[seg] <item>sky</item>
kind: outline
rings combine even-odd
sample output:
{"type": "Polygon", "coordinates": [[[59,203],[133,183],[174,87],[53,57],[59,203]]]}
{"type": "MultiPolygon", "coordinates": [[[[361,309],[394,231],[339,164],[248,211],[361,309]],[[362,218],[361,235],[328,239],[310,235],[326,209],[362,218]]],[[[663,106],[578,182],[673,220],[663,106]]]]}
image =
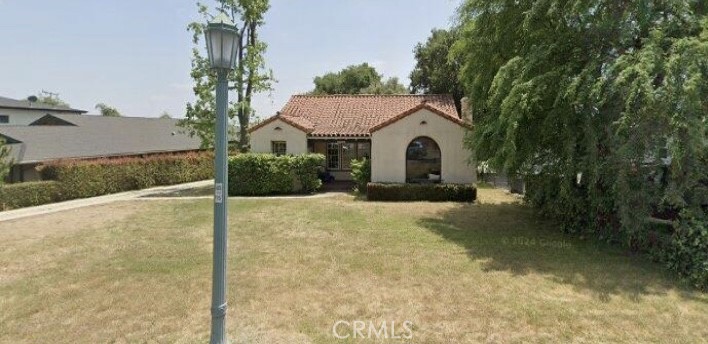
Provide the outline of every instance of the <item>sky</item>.
{"type": "MultiPolygon", "coordinates": [[[[191,33],[186,30],[187,23],[200,19],[196,11],[196,1],[190,0],[0,0],[0,96],[21,99],[44,90],[56,93],[73,107],[96,113],[95,104],[103,102],[116,108],[125,116],[156,117],[167,111],[172,117],[183,117],[186,103],[194,100],[190,75],[191,33]]],[[[448,28],[461,0],[271,0],[271,6],[260,32],[260,38],[268,44],[266,62],[277,80],[272,92],[257,95],[252,102],[257,115],[262,118],[269,117],[282,108],[291,95],[310,91],[314,86],[312,80],[316,76],[341,69],[349,65],[368,62],[386,77],[397,77],[406,85],[415,62],[412,50],[416,44],[426,40],[432,28],[448,28]]],[[[203,0],[208,5],[217,1],[203,0]]]]}

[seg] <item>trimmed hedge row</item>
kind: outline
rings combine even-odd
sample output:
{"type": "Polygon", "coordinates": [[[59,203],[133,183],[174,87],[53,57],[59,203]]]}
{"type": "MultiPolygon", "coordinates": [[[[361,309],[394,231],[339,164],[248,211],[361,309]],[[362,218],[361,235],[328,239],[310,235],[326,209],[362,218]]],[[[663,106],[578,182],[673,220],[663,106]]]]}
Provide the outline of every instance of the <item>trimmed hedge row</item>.
{"type": "Polygon", "coordinates": [[[469,184],[413,184],[391,183],[367,183],[367,199],[371,201],[420,201],[443,202],[447,201],[464,202],[472,202],[476,200],[477,194],[476,186],[469,184]]]}
{"type": "Polygon", "coordinates": [[[104,159],[85,161],[61,161],[41,166],[40,171],[43,180],[55,180],[60,182],[61,195],[64,200],[90,197],[119,192],[147,188],[155,186],[176,184],[213,178],[213,155],[209,153],[189,153],[185,154],[163,155],[143,158],[132,158],[104,159]]]}
{"type": "Polygon", "coordinates": [[[0,185],[0,210],[8,210],[18,208],[40,205],[60,201],[62,201],[60,184],[55,181],[39,181],[37,182],[30,182],[0,185]]]}
{"type": "Polygon", "coordinates": [[[230,157],[229,162],[229,195],[270,195],[277,194],[310,193],[315,191],[321,187],[321,182],[318,178],[318,169],[324,164],[325,158],[322,154],[309,154],[276,156],[272,154],[245,153],[230,157]]]}

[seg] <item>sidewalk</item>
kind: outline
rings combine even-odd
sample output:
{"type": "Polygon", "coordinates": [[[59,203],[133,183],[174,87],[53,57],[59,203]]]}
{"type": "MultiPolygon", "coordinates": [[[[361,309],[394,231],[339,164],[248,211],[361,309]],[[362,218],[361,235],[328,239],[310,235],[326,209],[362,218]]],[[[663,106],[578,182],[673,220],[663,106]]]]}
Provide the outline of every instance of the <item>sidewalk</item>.
{"type": "Polygon", "coordinates": [[[38,215],[46,214],[83,207],[105,204],[117,201],[136,199],[155,193],[172,192],[211,185],[213,180],[205,180],[196,182],[166,186],[163,186],[140,190],[131,191],[89,198],[72,200],[68,201],[18,209],[0,212],[0,222],[38,215]]]}
{"type": "MultiPolygon", "coordinates": [[[[213,180],[205,180],[201,181],[167,186],[163,186],[140,190],[131,191],[94,197],[61,202],[0,212],[0,222],[18,219],[33,216],[53,213],[68,210],[89,206],[101,205],[117,201],[132,200],[154,201],[175,200],[204,199],[210,199],[214,196],[178,196],[172,197],[150,196],[157,194],[167,194],[197,188],[206,187],[213,184],[213,180]]],[[[310,195],[259,196],[233,196],[228,198],[234,200],[292,199],[334,197],[348,194],[343,192],[327,192],[310,195]]]]}

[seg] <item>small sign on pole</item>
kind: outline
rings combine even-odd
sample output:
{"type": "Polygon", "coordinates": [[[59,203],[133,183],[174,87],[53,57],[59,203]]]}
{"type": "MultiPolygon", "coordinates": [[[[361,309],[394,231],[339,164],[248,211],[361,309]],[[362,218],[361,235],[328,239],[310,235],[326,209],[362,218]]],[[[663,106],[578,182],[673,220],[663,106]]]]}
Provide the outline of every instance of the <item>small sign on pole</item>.
{"type": "Polygon", "coordinates": [[[221,183],[215,183],[215,198],[214,196],[215,203],[222,203],[223,201],[223,184],[221,183]]]}

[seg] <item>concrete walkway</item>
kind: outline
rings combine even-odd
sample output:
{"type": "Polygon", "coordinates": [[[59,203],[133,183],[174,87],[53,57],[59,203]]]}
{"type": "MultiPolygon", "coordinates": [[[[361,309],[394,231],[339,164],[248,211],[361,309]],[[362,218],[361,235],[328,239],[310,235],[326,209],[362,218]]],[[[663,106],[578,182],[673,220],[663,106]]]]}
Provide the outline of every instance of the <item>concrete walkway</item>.
{"type": "MultiPolygon", "coordinates": [[[[131,191],[94,197],[61,202],[0,212],[0,222],[69,210],[89,206],[101,205],[117,201],[132,200],[157,201],[164,200],[212,199],[212,196],[158,197],[160,196],[150,196],[157,194],[167,194],[197,188],[206,187],[213,184],[213,180],[205,180],[196,182],[167,186],[163,186],[140,190],[131,191]]],[[[310,195],[277,196],[255,197],[229,197],[229,199],[240,200],[286,199],[320,198],[347,195],[346,193],[336,192],[330,192],[310,195]]]]}
{"type": "Polygon", "coordinates": [[[61,202],[0,212],[0,221],[7,221],[32,216],[46,214],[89,206],[105,204],[117,201],[135,199],[156,193],[172,192],[211,185],[214,182],[211,180],[174,185],[157,187],[112,194],[89,198],[79,199],[61,202]]]}

